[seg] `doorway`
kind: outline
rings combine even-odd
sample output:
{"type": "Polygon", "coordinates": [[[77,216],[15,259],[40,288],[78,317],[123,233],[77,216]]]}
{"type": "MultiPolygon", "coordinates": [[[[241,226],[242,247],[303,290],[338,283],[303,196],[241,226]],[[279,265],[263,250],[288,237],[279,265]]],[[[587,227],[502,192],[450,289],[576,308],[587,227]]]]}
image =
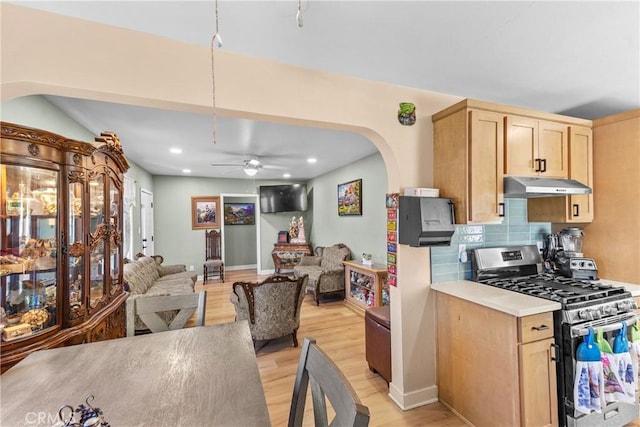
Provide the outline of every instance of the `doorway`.
{"type": "MultiPolygon", "coordinates": [[[[224,209],[225,203],[233,203],[240,200],[243,202],[249,201],[254,204],[255,228],[255,244],[255,248],[256,270],[259,275],[261,271],[260,232],[260,220],[259,195],[255,194],[246,194],[220,193],[221,213],[220,229],[223,237],[222,254],[223,261],[225,262],[225,269],[228,269],[227,250],[227,242],[231,240],[227,238],[227,234],[225,230],[224,209]]],[[[229,230],[233,227],[241,227],[243,226],[227,225],[227,229],[229,230]]],[[[230,269],[234,269],[232,265],[230,269]]]]}
{"type": "Polygon", "coordinates": [[[142,253],[146,256],[154,255],[154,239],[153,235],[154,225],[153,220],[154,216],[153,209],[153,194],[151,191],[141,188],[141,207],[140,211],[141,217],[141,225],[142,253]]]}

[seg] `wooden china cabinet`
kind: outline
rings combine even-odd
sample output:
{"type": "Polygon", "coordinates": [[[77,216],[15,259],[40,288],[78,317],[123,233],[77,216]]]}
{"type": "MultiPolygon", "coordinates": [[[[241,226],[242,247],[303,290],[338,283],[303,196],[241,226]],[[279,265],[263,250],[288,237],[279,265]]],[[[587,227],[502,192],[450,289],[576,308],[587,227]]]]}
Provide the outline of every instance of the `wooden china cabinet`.
{"type": "Polygon", "coordinates": [[[0,168],[0,227],[3,233],[0,248],[0,322],[2,330],[0,346],[2,372],[37,350],[103,340],[125,336],[125,301],[127,297],[123,284],[122,221],[123,175],[129,167],[118,139],[114,133],[105,132],[92,143],[73,140],[49,132],[1,122],[0,168]]]}

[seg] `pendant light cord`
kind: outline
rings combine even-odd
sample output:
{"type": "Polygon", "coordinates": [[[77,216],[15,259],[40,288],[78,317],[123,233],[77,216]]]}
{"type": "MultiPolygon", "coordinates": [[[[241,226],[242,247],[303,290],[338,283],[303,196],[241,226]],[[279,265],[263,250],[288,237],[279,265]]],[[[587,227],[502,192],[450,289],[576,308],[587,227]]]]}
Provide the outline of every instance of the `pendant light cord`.
{"type": "Polygon", "coordinates": [[[213,143],[216,144],[217,121],[216,98],[215,73],[215,64],[214,55],[215,45],[218,38],[219,41],[219,35],[218,30],[219,26],[218,13],[218,2],[219,1],[215,0],[215,32],[211,39],[211,64],[212,86],[212,94],[213,116],[213,143]]]}

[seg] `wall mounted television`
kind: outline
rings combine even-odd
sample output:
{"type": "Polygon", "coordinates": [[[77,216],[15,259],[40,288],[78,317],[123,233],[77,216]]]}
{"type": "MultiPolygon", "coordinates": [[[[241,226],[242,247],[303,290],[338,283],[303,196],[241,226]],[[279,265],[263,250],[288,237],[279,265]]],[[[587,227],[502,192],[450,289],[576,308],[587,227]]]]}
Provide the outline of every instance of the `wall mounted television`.
{"type": "Polygon", "coordinates": [[[307,191],[305,184],[290,184],[288,185],[271,185],[259,187],[260,203],[260,207],[261,213],[294,212],[306,212],[308,208],[307,191]]]}

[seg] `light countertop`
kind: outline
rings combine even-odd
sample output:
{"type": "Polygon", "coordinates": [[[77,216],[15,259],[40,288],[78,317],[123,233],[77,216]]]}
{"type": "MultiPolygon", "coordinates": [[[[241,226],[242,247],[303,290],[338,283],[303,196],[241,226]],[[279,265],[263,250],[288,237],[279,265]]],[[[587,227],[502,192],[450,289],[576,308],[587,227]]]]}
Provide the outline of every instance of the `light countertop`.
{"type": "MultiPolygon", "coordinates": [[[[530,296],[511,291],[466,280],[455,281],[432,284],[431,289],[497,310],[518,317],[522,317],[561,309],[560,303],[540,298],[530,296]]],[[[640,285],[626,283],[600,279],[597,283],[610,284],[613,286],[622,286],[631,292],[632,296],[640,296],[640,285]]]]}

